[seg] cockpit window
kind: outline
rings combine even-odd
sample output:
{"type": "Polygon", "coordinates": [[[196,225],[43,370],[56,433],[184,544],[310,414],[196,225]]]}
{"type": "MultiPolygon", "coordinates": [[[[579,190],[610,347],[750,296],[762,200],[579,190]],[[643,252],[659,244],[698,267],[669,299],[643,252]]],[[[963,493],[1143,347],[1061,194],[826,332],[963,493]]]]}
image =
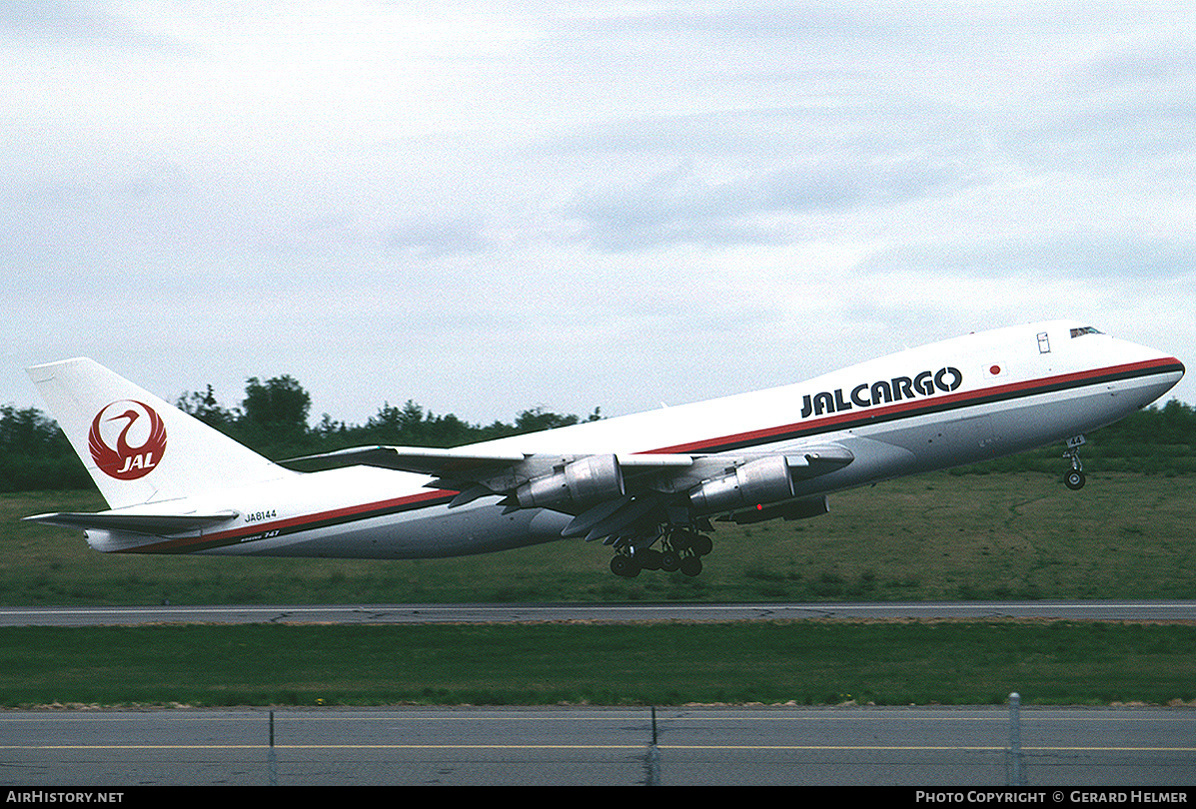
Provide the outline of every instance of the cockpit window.
{"type": "Polygon", "coordinates": [[[1072,328],[1070,330],[1070,336],[1073,338],[1091,334],[1101,334],[1102,332],[1095,328],[1090,326],[1084,326],[1086,327],[1072,328]]]}

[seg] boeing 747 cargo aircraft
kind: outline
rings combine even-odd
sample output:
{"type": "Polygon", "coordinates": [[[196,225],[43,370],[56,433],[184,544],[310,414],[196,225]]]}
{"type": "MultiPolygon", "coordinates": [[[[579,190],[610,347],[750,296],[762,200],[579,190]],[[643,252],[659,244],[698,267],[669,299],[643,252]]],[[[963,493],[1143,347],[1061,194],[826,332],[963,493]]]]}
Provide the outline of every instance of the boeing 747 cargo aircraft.
{"type": "Polygon", "coordinates": [[[613,548],[611,570],[625,577],[649,568],[698,575],[716,523],[808,518],[828,512],[828,494],[886,479],[975,462],[1059,441],[1066,443],[1065,485],[1078,490],[1086,482],[1078,453],[1086,434],[1158,400],[1183,377],[1185,366],[1167,353],[1117,339],[1080,322],[1056,321],[975,333],[886,356],[788,386],[448,449],[370,445],[276,464],[89,359],[74,359],[33,367],[29,374],[111,508],[97,513],[52,513],[26,519],[83,530],[91,547],[104,552],[368,558],[430,558],[490,552],[567,538],[600,540],[613,548]]]}

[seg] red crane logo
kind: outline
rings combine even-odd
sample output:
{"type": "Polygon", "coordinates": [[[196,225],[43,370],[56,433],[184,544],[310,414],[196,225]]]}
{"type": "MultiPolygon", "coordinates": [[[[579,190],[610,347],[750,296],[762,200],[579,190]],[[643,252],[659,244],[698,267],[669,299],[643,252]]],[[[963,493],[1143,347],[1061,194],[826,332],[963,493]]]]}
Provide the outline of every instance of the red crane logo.
{"type": "Polygon", "coordinates": [[[167,439],[163,420],[150,406],[134,400],[121,400],[110,403],[95,415],[89,434],[89,447],[91,455],[100,470],[109,476],[119,480],[133,480],[143,477],[156,468],[164,453],[167,439]],[[141,440],[137,445],[131,445],[131,441],[141,440]],[[115,448],[111,439],[115,435],[115,448]],[[125,421],[123,428],[118,424],[125,421]]]}

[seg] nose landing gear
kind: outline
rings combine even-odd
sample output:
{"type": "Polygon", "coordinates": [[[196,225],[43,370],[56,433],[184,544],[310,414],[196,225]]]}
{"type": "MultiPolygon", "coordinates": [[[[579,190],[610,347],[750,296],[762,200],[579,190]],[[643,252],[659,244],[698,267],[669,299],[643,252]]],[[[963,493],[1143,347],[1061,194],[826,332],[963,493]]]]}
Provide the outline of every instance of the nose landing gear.
{"type": "Polygon", "coordinates": [[[1064,480],[1066,486],[1072,490],[1079,490],[1084,486],[1086,479],[1081,461],[1079,457],[1079,448],[1087,441],[1082,434],[1068,439],[1067,444],[1068,449],[1062,457],[1071,459],[1072,469],[1065,473],[1064,480]]]}

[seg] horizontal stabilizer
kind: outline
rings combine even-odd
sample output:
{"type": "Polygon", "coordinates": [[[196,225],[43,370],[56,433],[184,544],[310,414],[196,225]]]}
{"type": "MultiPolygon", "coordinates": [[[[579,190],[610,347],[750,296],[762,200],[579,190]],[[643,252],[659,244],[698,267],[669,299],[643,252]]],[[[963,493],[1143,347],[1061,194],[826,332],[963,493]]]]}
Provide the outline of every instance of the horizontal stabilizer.
{"type": "Polygon", "coordinates": [[[75,513],[67,512],[36,515],[23,518],[23,520],[71,528],[132,532],[158,536],[178,534],[196,530],[233,519],[240,515],[230,510],[209,514],[164,515],[160,514],[124,514],[111,512],[89,513],[75,513]]]}

